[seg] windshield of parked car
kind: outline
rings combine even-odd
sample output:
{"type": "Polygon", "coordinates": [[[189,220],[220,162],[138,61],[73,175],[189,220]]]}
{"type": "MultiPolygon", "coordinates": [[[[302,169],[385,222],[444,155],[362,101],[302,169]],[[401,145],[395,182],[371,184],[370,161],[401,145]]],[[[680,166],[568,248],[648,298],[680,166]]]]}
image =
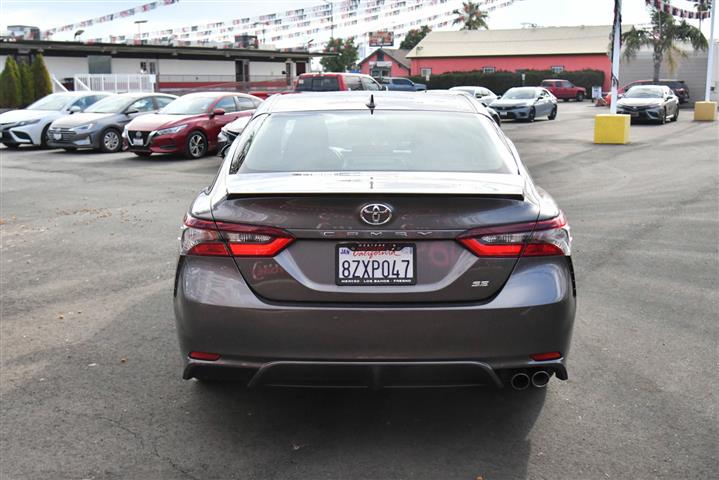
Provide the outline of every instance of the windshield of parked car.
{"type": "Polygon", "coordinates": [[[661,88],[653,87],[647,87],[637,86],[629,89],[625,95],[625,98],[662,98],[663,92],[661,88]]]}
{"type": "Polygon", "coordinates": [[[36,110],[59,111],[72,100],[80,97],[66,94],[51,94],[40,99],[27,107],[28,110],[36,110]]]}
{"type": "Polygon", "coordinates": [[[335,91],[339,90],[339,85],[338,78],[334,76],[316,76],[312,77],[299,78],[296,87],[295,91],[312,91],[316,92],[327,91],[335,91]]]}
{"type": "Polygon", "coordinates": [[[207,113],[210,107],[216,100],[218,96],[185,96],[175,100],[162,109],[160,113],[164,114],[179,115],[189,115],[207,113]]]}
{"type": "Polygon", "coordinates": [[[85,112],[94,113],[118,113],[124,111],[128,105],[136,99],[123,96],[109,96],[97,102],[86,109],[85,112]]]}
{"type": "Polygon", "coordinates": [[[537,90],[533,88],[513,88],[508,90],[502,98],[505,99],[532,99],[536,98],[537,94],[537,90]]]}
{"type": "Polygon", "coordinates": [[[239,173],[276,172],[349,171],[416,171],[502,173],[516,172],[516,164],[507,146],[500,139],[492,120],[484,116],[470,113],[414,111],[363,111],[348,111],[285,113],[273,114],[253,130],[249,131],[243,148],[239,149],[239,173]]]}

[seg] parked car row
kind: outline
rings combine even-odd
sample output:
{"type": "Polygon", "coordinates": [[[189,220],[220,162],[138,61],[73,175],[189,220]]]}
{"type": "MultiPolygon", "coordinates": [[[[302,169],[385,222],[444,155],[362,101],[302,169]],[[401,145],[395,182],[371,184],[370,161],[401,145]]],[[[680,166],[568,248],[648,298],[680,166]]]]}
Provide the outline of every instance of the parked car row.
{"type": "Polygon", "coordinates": [[[222,127],[240,117],[249,117],[263,100],[253,96],[232,92],[204,92],[189,94],[182,97],[160,93],[133,93],[113,94],[105,92],[65,92],[48,95],[24,109],[7,112],[0,115],[0,141],[9,148],[17,148],[23,145],[60,148],[70,151],[81,149],[92,149],[104,152],[117,152],[125,148],[140,156],[148,156],[154,153],[180,153],[189,158],[198,158],[217,147],[217,137],[222,127]]]}

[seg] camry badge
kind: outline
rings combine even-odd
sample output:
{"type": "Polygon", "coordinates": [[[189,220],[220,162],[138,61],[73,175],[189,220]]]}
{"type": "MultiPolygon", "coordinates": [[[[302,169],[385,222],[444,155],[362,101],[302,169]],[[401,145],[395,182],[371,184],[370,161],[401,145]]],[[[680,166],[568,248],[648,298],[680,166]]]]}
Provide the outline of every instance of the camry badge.
{"type": "Polygon", "coordinates": [[[364,205],[360,211],[360,218],[366,223],[370,225],[382,225],[388,223],[392,217],[392,208],[386,204],[376,203],[364,205]]]}

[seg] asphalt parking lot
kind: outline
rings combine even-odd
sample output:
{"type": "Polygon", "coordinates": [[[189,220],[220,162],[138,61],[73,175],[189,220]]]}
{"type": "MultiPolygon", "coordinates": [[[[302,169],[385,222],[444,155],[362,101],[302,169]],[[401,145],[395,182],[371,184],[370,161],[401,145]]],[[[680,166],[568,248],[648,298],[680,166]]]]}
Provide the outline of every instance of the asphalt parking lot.
{"type": "Polygon", "coordinates": [[[383,479],[706,479],[719,477],[718,379],[719,243],[719,130],[716,124],[694,123],[685,109],[676,124],[632,126],[630,146],[598,146],[591,143],[594,113],[607,111],[576,103],[560,103],[558,120],[504,124],[537,183],[551,192],[566,212],[573,229],[578,292],[578,309],[567,382],[552,381],[547,389],[524,391],[481,389],[388,391],[280,390],[245,391],[232,385],[207,385],[182,380],[171,302],[179,223],[194,194],[212,180],[220,161],[216,156],[193,161],[170,157],[137,158],[130,153],[106,154],[32,149],[0,150],[1,216],[0,285],[2,292],[0,332],[1,392],[0,475],[1,479],[271,479],[280,478],[383,479]]]}

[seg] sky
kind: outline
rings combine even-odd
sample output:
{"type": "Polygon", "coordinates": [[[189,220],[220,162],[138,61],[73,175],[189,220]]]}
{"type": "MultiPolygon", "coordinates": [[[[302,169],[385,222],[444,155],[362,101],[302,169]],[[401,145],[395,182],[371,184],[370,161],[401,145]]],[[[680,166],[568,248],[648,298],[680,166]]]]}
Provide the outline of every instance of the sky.
{"type": "MultiPolygon", "coordinates": [[[[137,33],[139,27],[134,24],[134,20],[148,20],[141,28],[145,31],[152,31],[183,26],[211,23],[240,17],[253,16],[321,4],[321,0],[180,0],[179,3],[123,19],[86,28],[84,38],[93,38],[114,35],[131,35],[137,33]]],[[[594,25],[610,25],[613,18],[613,0],[523,0],[503,9],[492,12],[489,18],[490,29],[521,28],[524,22],[543,26],[594,25]]],[[[37,26],[44,29],[77,22],[141,5],[151,0],[0,0],[0,30],[4,31],[7,25],[19,24],[37,26]]],[[[650,20],[644,0],[623,0],[623,20],[625,24],[645,24],[650,20]]],[[[72,40],[73,31],[54,34],[53,40],[72,40]]],[[[674,0],[673,5],[691,10],[693,4],[688,0],[674,0]]],[[[704,35],[709,36],[708,22],[704,21],[703,26],[704,35]]]]}

